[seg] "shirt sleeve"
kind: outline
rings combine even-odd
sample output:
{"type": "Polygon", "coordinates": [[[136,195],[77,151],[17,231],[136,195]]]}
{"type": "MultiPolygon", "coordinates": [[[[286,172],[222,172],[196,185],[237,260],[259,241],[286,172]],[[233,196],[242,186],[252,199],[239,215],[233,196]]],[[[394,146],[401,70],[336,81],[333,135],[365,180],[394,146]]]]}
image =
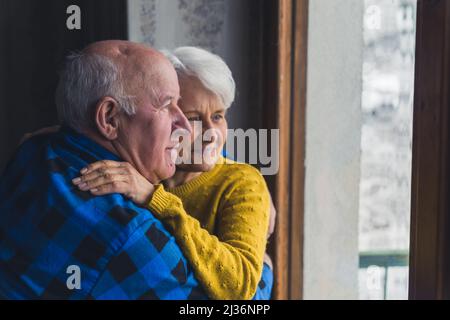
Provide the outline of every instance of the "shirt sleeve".
{"type": "Polygon", "coordinates": [[[170,300],[189,299],[205,299],[206,295],[200,287],[175,240],[164,228],[158,220],[144,222],[126,242],[122,249],[113,257],[100,277],[90,294],[91,299],[125,300],[148,299],[166,299],[170,300]]]}
{"type": "Polygon", "coordinates": [[[191,262],[197,278],[203,285],[206,292],[210,298],[222,300],[231,299],[251,299],[255,294],[262,272],[269,216],[269,194],[264,180],[256,170],[249,171],[249,175],[255,179],[238,179],[223,197],[224,201],[217,216],[216,227],[216,235],[210,234],[207,230],[202,228],[198,220],[186,212],[180,199],[174,195],[165,191],[162,186],[158,186],[150,203],[150,208],[179,241],[180,246],[187,257],[191,262]]]}

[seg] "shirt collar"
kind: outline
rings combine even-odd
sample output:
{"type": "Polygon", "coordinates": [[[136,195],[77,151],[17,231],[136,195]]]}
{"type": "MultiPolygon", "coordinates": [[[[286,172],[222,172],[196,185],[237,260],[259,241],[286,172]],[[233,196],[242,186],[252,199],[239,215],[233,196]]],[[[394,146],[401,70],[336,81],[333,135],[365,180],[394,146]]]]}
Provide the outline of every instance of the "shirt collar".
{"type": "Polygon", "coordinates": [[[81,147],[86,150],[100,160],[106,160],[121,161],[119,156],[111,152],[105,148],[83,134],[78,132],[71,128],[65,125],[63,125],[60,130],[63,136],[63,139],[68,143],[76,146],[81,147]]]}

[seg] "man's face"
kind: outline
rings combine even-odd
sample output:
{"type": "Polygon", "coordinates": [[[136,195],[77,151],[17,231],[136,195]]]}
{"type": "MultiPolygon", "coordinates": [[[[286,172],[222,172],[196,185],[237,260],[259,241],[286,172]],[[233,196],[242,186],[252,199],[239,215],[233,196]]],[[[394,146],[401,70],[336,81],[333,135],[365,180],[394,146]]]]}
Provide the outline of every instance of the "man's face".
{"type": "Polygon", "coordinates": [[[192,130],[189,123],[177,105],[180,95],[177,74],[168,61],[158,66],[158,70],[154,71],[148,82],[146,92],[138,92],[136,114],[132,116],[121,114],[120,127],[118,141],[122,147],[125,146],[127,155],[132,158],[127,160],[132,162],[136,169],[152,183],[158,183],[162,180],[169,178],[175,173],[176,147],[177,143],[171,140],[172,133],[178,129],[192,130]]]}

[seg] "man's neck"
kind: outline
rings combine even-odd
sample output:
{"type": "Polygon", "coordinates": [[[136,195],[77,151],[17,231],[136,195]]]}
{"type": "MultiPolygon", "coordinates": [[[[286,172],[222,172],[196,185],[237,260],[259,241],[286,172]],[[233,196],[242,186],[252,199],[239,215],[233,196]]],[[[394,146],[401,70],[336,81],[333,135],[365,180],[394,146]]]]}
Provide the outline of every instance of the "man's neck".
{"type": "Polygon", "coordinates": [[[199,176],[203,173],[201,172],[192,172],[184,171],[177,169],[174,175],[170,178],[165,180],[164,182],[164,186],[170,188],[178,187],[179,186],[189,182],[190,181],[199,176]]]}
{"type": "Polygon", "coordinates": [[[101,137],[99,134],[92,129],[86,129],[79,132],[84,135],[107,150],[117,156],[121,158],[122,158],[122,155],[118,153],[118,152],[114,147],[113,143],[110,141],[101,137]]]}
{"type": "Polygon", "coordinates": [[[92,129],[88,129],[81,132],[81,133],[108,151],[120,158],[122,162],[127,162],[133,166],[138,172],[152,184],[157,184],[161,182],[161,180],[159,177],[150,174],[144,164],[140,162],[138,158],[133,156],[133,154],[129,153],[119,142],[118,140],[110,140],[106,139],[92,129]]]}

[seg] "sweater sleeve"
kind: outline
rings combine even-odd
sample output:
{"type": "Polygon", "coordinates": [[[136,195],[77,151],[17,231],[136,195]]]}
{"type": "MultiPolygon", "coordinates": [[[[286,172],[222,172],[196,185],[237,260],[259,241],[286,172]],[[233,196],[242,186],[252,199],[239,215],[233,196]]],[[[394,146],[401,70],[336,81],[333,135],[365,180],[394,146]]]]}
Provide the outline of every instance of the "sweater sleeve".
{"type": "Polygon", "coordinates": [[[204,286],[206,292],[210,298],[222,300],[231,299],[251,299],[255,294],[262,273],[263,263],[269,219],[269,194],[264,180],[256,169],[244,167],[246,172],[245,177],[236,180],[222,197],[221,203],[216,222],[216,235],[212,235],[206,230],[201,227],[199,221],[184,210],[181,200],[176,196],[164,190],[162,186],[157,186],[149,206],[152,211],[169,229],[177,240],[184,253],[192,265],[197,278],[204,286]]]}

